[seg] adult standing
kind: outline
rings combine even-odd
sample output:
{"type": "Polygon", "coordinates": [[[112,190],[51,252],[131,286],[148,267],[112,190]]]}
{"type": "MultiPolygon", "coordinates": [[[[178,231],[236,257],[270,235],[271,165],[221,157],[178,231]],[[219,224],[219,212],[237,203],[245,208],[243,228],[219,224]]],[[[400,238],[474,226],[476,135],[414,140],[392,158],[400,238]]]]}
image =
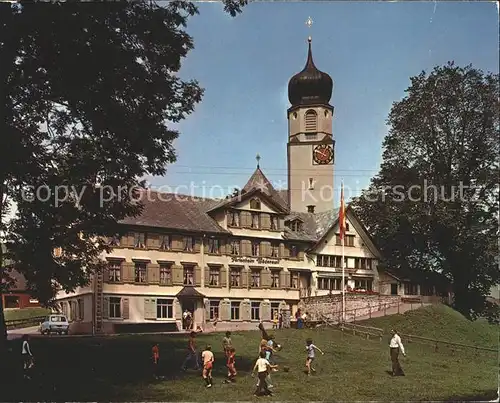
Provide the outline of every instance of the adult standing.
{"type": "Polygon", "coordinates": [[[303,322],[301,309],[299,308],[296,313],[295,315],[296,319],[297,329],[302,329],[303,327],[303,322]]]}
{"type": "Polygon", "coordinates": [[[195,338],[196,336],[196,332],[192,331],[189,338],[188,345],[188,350],[187,355],[184,361],[182,366],[182,370],[185,371],[187,370],[187,364],[190,362],[195,361],[195,370],[199,370],[200,368],[200,358],[197,351],[196,346],[196,342],[195,338]]]}
{"type": "Polygon", "coordinates": [[[396,330],[391,330],[392,336],[389,347],[390,347],[390,354],[392,365],[392,376],[405,376],[403,369],[402,369],[398,359],[400,351],[406,358],[406,354],[401,339],[396,330]]]}
{"type": "Polygon", "coordinates": [[[283,328],[283,315],[281,311],[279,312],[278,321],[278,328],[281,329],[283,328]]]}

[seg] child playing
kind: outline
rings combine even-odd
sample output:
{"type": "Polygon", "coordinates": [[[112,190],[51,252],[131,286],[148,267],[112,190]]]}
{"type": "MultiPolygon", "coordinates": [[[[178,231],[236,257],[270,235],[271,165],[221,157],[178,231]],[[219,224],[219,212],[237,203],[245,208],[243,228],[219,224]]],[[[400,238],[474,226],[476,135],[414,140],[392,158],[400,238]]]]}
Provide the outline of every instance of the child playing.
{"type": "Polygon", "coordinates": [[[223,350],[226,358],[230,357],[229,356],[230,349],[232,348],[231,333],[230,331],[227,331],[224,338],[223,339],[222,343],[223,345],[223,350]]]}
{"type": "Polygon", "coordinates": [[[237,373],[235,366],[235,350],[232,346],[229,350],[227,360],[227,366],[228,370],[227,379],[223,382],[226,383],[230,383],[235,382],[235,377],[237,373]]]}
{"type": "Polygon", "coordinates": [[[24,336],[23,334],[22,352],[24,375],[25,379],[30,379],[29,374],[29,370],[34,366],[33,357],[30,347],[29,342],[29,337],[26,333],[24,336]]]}
{"type": "Polygon", "coordinates": [[[272,394],[268,387],[266,379],[271,369],[278,367],[276,365],[272,365],[266,360],[264,351],[262,351],[253,368],[252,377],[257,370],[258,374],[258,382],[257,387],[254,393],[255,396],[266,395],[272,395],[272,394]]]}
{"type": "Polygon", "coordinates": [[[156,343],[152,348],[153,369],[153,373],[155,378],[158,379],[158,369],[160,357],[159,349],[159,345],[156,343]]]}
{"type": "Polygon", "coordinates": [[[324,353],[321,349],[314,345],[312,339],[307,339],[306,342],[307,357],[306,360],[307,373],[308,377],[311,373],[311,371],[315,373],[315,369],[311,366],[315,358],[315,350],[317,350],[323,355],[325,354],[324,353]]]}
{"type": "Polygon", "coordinates": [[[203,371],[202,375],[206,383],[206,387],[208,388],[212,387],[212,371],[214,359],[214,356],[211,350],[211,346],[207,344],[205,351],[202,352],[203,367],[203,371]]]}

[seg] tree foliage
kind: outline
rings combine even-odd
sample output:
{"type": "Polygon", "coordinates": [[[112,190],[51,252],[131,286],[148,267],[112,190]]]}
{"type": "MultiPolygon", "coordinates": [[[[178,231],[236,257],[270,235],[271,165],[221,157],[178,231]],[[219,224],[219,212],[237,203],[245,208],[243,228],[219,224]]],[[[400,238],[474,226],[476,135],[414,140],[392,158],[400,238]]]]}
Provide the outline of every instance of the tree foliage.
{"type": "Polygon", "coordinates": [[[389,132],[384,141],[383,161],[378,175],[372,179],[370,188],[352,203],[355,210],[367,226],[381,249],[387,267],[419,280],[429,273],[439,273],[452,283],[455,308],[470,318],[492,311],[486,299],[492,285],[499,284],[498,249],[499,157],[500,153],[499,118],[499,75],[483,72],[470,66],[458,67],[451,62],[444,66],[435,68],[430,74],[423,73],[411,78],[411,84],[404,99],[394,103],[388,119],[389,132]]]}
{"type": "MultiPolygon", "coordinates": [[[[84,3],[72,1],[62,3],[22,2],[17,4],[3,3],[0,7],[0,217],[7,234],[8,253],[14,267],[26,276],[31,294],[44,303],[49,303],[59,288],[69,291],[88,282],[90,273],[99,267],[98,257],[108,246],[98,238],[113,235],[119,231],[118,220],[141,213],[141,203],[137,201],[137,190],[145,186],[139,179],[145,175],[163,175],[167,165],[177,158],[172,144],[179,134],[170,125],[187,117],[202,98],[203,91],[196,80],[182,81],[177,74],[182,60],[193,47],[193,41],[185,29],[188,18],[198,12],[194,2],[175,1],[158,4],[152,1],[84,3]],[[10,201],[17,205],[18,213],[6,229],[4,220],[10,201]],[[65,254],[54,257],[53,249],[61,246],[65,254]]],[[[247,2],[243,0],[225,0],[224,10],[235,17],[247,2]]],[[[0,333],[4,333],[2,308],[0,299],[0,333]]],[[[0,253],[0,275],[4,274],[4,256],[0,253]]]]}

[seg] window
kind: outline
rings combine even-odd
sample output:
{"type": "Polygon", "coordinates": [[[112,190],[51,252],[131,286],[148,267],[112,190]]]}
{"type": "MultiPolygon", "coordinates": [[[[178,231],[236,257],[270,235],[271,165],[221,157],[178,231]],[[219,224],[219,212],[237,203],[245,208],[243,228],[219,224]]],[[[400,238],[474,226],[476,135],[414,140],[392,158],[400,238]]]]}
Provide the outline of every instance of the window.
{"type": "Polygon", "coordinates": [[[302,223],[298,220],[294,220],[290,222],[289,223],[289,227],[293,232],[297,232],[301,231],[302,227],[302,223]]]}
{"type": "Polygon", "coordinates": [[[184,279],[183,284],[186,285],[194,285],[194,267],[192,266],[188,267],[184,267],[184,279]]]}
{"type": "Polygon", "coordinates": [[[271,319],[273,319],[278,316],[279,312],[279,308],[280,304],[279,302],[271,302],[271,319]]]}
{"type": "Polygon", "coordinates": [[[240,302],[234,301],[232,302],[231,303],[231,320],[239,320],[240,318],[240,302]]]}
{"type": "Polygon", "coordinates": [[[159,281],[161,285],[171,285],[172,283],[172,275],[171,264],[167,263],[161,263],[160,266],[160,274],[159,281]]]}
{"type": "Polygon", "coordinates": [[[340,237],[340,234],[336,234],[336,245],[342,245],[342,241],[340,237]]]}
{"type": "Polygon", "coordinates": [[[251,302],[251,320],[260,320],[260,303],[258,302],[251,302]]]}
{"type": "Polygon", "coordinates": [[[241,273],[240,269],[232,268],[231,269],[230,274],[230,278],[231,282],[230,284],[231,286],[236,287],[240,286],[240,283],[241,273]]]}
{"type": "Polygon", "coordinates": [[[309,190],[313,190],[314,188],[314,180],[313,178],[309,178],[309,190]]]}
{"type": "Polygon", "coordinates": [[[298,247],[295,245],[290,245],[289,248],[290,253],[290,257],[295,258],[299,257],[298,256],[298,247]]]}
{"type": "Polygon", "coordinates": [[[234,211],[230,213],[230,220],[229,225],[233,227],[239,227],[240,225],[240,216],[239,212],[236,212],[234,211]]]}
{"type": "MultiPolygon", "coordinates": [[[[316,265],[320,267],[326,267],[341,268],[341,256],[329,255],[318,255],[317,258],[316,265]]],[[[343,267],[347,267],[347,257],[345,257],[345,266],[343,267]]]]}
{"type": "Polygon", "coordinates": [[[307,208],[308,209],[308,213],[314,213],[315,209],[315,206],[313,205],[308,205],[307,208]]]}
{"type": "Polygon", "coordinates": [[[157,299],[157,319],[169,319],[173,318],[173,300],[171,299],[157,299]]]}
{"type": "MultiPolygon", "coordinates": [[[[19,302],[19,297],[17,296],[16,296],[9,295],[5,296],[5,308],[18,308],[20,307],[19,302]]],[[[0,297],[1,299],[1,295],[0,297]]]]}
{"type": "Polygon", "coordinates": [[[135,282],[138,283],[146,283],[147,266],[145,262],[135,262],[135,282]]]}
{"type": "Polygon", "coordinates": [[[260,270],[252,270],[251,273],[251,281],[250,286],[256,288],[260,287],[260,279],[261,275],[260,270]]]}
{"type": "Polygon", "coordinates": [[[110,246],[120,246],[120,237],[118,235],[114,235],[114,236],[110,238],[109,243],[110,246]]]}
{"type": "Polygon", "coordinates": [[[279,257],[279,244],[277,243],[271,243],[271,247],[270,254],[271,252],[271,257],[279,257]]]}
{"type": "Polygon", "coordinates": [[[278,222],[279,222],[277,217],[273,215],[271,215],[270,218],[270,229],[273,230],[278,230],[278,222]]]}
{"type": "Polygon", "coordinates": [[[299,273],[297,272],[291,272],[291,288],[296,289],[300,288],[299,287],[299,273]]]}
{"type": "Polygon", "coordinates": [[[112,261],[108,263],[108,281],[111,282],[120,282],[121,280],[121,271],[122,263],[119,261],[112,261]]]}
{"type": "Polygon", "coordinates": [[[346,222],[345,225],[345,229],[347,233],[349,230],[349,223],[346,222]]]}
{"type": "Polygon", "coordinates": [[[370,279],[356,279],[354,289],[359,290],[372,291],[372,280],[370,279]]]}
{"type": "Polygon", "coordinates": [[[252,257],[253,256],[259,256],[260,248],[260,242],[254,241],[252,241],[251,248],[252,257]]]}
{"type": "Polygon", "coordinates": [[[168,235],[160,235],[160,240],[159,238],[160,244],[160,249],[165,250],[170,250],[171,248],[171,237],[168,235]]]}
{"type": "Polygon", "coordinates": [[[110,297],[109,300],[109,318],[121,318],[121,298],[119,297],[110,297]]]}
{"type": "Polygon", "coordinates": [[[370,270],[371,268],[371,259],[369,258],[355,258],[355,268],[357,269],[370,270]]]}
{"type": "Polygon", "coordinates": [[[272,270],[271,273],[271,288],[279,288],[280,286],[280,275],[279,271],[275,270],[272,270]]]}
{"type": "Polygon", "coordinates": [[[355,236],[353,235],[346,235],[345,240],[345,246],[354,247],[354,240],[355,236]]]}
{"type": "Polygon", "coordinates": [[[258,229],[259,227],[259,214],[257,213],[252,213],[251,216],[251,228],[258,229]]]}
{"type": "Polygon", "coordinates": [[[134,247],[137,248],[145,248],[146,246],[146,234],[144,233],[134,233],[134,247]]]}
{"type": "Polygon", "coordinates": [[[209,272],[209,285],[213,286],[217,286],[219,285],[220,269],[216,267],[210,267],[209,272]]]}
{"type": "Polygon", "coordinates": [[[209,238],[208,241],[208,253],[213,254],[220,254],[220,240],[211,238],[209,238]]]}
{"type": "Polygon", "coordinates": [[[234,255],[239,255],[240,253],[240,242],[236,240],[232,240],[234,241],[231,241],[231,254],[234,255]]]}
{"type": "Polygon", "coordinates": [[[319,277],[318,280],[318,289],[323,290],[341,290],[341,279],[339,278],[329,278],[319,277]]]}
{"type": "Polygon", "coordinates": [[[419,295],[418,290],[418,286],[417,284],[409,283],[404,283],[404,294],[407,295],[419,295]]]}
{"type": "Polygon", "coordinates": [[[250,208],[253,209],[260,210],[261,208],[261,203],[259,199],[252,199],[250,202],[250,208]]]}
{"type": "Polygon", "coordinates": [[[78,319],[80,320],[84,320],[84,304],[83,299],[78,299],[78,319]]]}
{"type": "Polygon", "coordinates": [[[316,132],[317,130],[317,113],[313,110],[308,110],[305,114],[305,131],[308,132],[316,132]]]}
{"type": "Polygon", "coordinates": [[[185,238],[184,236],[183,243],[184,247],[183,248],[184,251],[192,252],[194,247],[194,238],[190,236],[186,236],[185,238]]]}
{"type": "Polygon", "coordinates": [[[214,320],[218,318],[219,316],[219,307],[220,301],[216,300],[210,300],[209,303],[209,318],[210,320],[214,320]]]}

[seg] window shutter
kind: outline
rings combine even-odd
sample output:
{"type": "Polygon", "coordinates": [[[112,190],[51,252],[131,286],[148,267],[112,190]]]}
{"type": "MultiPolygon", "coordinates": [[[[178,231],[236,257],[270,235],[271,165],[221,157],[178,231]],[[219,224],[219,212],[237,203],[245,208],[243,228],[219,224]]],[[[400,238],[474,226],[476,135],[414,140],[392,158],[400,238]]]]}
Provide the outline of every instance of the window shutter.
{"type": "Polygon", "coordinates": [[[261,256],[266,257],[270,256],[271,254],[271,243],[269,242],[261,242],[260,248],[261,256]]]}
{"type": "Polygon", "coordinates": [[[83,321],[85,318],[85,311],[84,298],[81,298],[80,301],[80,306],[79,319],[83,321]]]}
{"type": "Polygon", "coordinates": [[[303,251],[302,246],[299,246],[298,249],[298,259],[300,260],[304,260],[304,249],[303,251]]]}
{"type": "Polygon", "coordinates": [[[127,298],[122,298],[122,318],[125,319],[129,319],[129,299],[127,298]]]}
{"type": "Polygon", "coordinates": [[[284,248],[284,253],[283,257],[287,258],[288,257],[290,256],[290,252],[289,245],[286,245],[284,248]]]}
{"type": "Polygon", "coordinates": [[[317,115],[315,111],[311,110],[310,110],[306,112],[305,117],[305,131],[308,132],[313,132],[317,131],[317,115]]]}
{"type": "Polygon", "coordinates": [[[282,270],[280,273],[280,288],[286,289],[290,288],[290,272],[288,271],[282,270]]]}
{"type": "Polygon", "coordinates": [[[129,247],[134,247],[135,240],[135,236],[133,232],[129,232],[126,237],[126,246],[129,247]]]}
{"type": "Polygon", "coordinates": [[[148,263],[147,268],[147,282],[151,284],[158,284],[159,282],[159,271],[160,267],[159,264],[148,263]]]}
{"type": "Polygon", "coordinates": [[[153,314],[153,300],[148,298],[145,298],[144,301],[144,319],[156,319],[156,315],[153,314]]]}
{"type": "Polygon", "coordinates": [[[261,288],[270,288],[271,284],[271,274],[270,270],[266,268],[267,269],[262,269],[260,273],[261,279],[261,288]]]}
{"type": "Polygon", "coordinates": [[[123,282],[134,282],[135,278],[135,266],[133,262],[124,262],[122,265],[123,282]]]}
{"type": "Polygon", "coordinates": [[[201,286],[201,269],[199,266],[195,266],[194,271],[194,282],[195,286],[201,286]]]}
{"type": "Polygon", "coordinates": [[[243,245],[243,248],[244,250],[242,254],[246,256],[250,256],[252,255],[251,242],[250,240],[244,240],[242,241],[243,245]]]}
{"type": "MultiPolygon", "coordinates": [[[[199,253],[201,249],[201,245],[202,239],[195,237],[193,239],[193,251],[197,253],[199,253]]],[[[205,252],[206,254],[206,251],[205,252]]]]}
{"type": "Polygon", "coordinates": [[[182,266],[172,265],[171,272],[172,270],[172,284],[175,285],[182,285],[183,283],[183,268],[182,266]]]}
{"type": "Polygon", "coordinates": [[[241,214],[241,226],[244,227],[251,227],[252,219],[251,213],[247,211],[242,211],[241,214]]]}
{"type": "Polygon", "coordinates": [[[249,273],[247,269],[243,268],[241,271],[241,286],[244,287],[248,287],[249,282],[248,279],[249,273]]]}
{"type": "Polygon", "coordinates": [[[279,246],[279,256],[281,257],[285,257],[285,245],[282,243],[280,243],[279,246]]]}
{"type": "Polygon", "coordinates": [[[209,321],[210,319],[210,301],[207,299],[204,300],[205,312],[205,321],[209,321]]]}
{"type": "Polygon", "coordinates": [[[176,320],[178,320],[182,319],[182,308],[178,299],[176,298],[174,301],[174,315],[176,320]]]}
{"type": "Polygon", "coordinates": [[[220,267],[219,278],[220,286],[222,287],[226,287],[227,285],[227,269],[224,267],[220,267]]]}
{"type": "MultiPolygon", "coordinates": [[[[104,282],[108,282],[109,280],[109,271],[108,264],[110,263],[105,263],[105,265],[102,269],[102,281],[104,282]]],[[[96,276],[96,281],[98,281],[98,276],[96,276]]]]}
{"type": "Polygon", "coordinates": [[[262,321],[269,321],[272,319],[271,316],[271,308],[270,303],[266,301],[262,301],[260,304],[260,317],[262,321]]]}
{"type": "Polygon", "coordinates": [[[159,234],[153,233],[147,233],[146,243],[146,247],[148,248],[157,249],[159,248],[159,234]]]}
{"type": "Polygon", "coordinates": [[[261,223],[262,229],[270,229],[270,215],[267,213],[262,213],[261,216],[261,223]]]}
{"type": "Polygon", "coordinates": [[[172,245],[172,249],[177,250],[182,250],[184,246],[183,239],[181,236],[175,235],[173,236],[172,237],[171,243],[172,245]]]}
{"type": "Polygon", "coordinates": [[[207,287],[210,285],[210,269],[209,267],[205,267],[204,270],[204,286],[207,287]]]}
{"type": "Polygon", "coordinates": [[[251,305],[249,301],[242,301],[240,304],[240,319],[248,321],[251,320],[251,305]]]}
{"type": "Polygon", "coordinates": [[[231,308],[230,302],[226,300],[222,300],[219,304],[219,319],[222,320],[230,320],[230,306],[231,308]]]}
{"type": "Polygon", "coordinates": [[[104,297],[103,299],[102,314],[103,319],[109,319],[109,299],[108,297],[104,297]]]}

